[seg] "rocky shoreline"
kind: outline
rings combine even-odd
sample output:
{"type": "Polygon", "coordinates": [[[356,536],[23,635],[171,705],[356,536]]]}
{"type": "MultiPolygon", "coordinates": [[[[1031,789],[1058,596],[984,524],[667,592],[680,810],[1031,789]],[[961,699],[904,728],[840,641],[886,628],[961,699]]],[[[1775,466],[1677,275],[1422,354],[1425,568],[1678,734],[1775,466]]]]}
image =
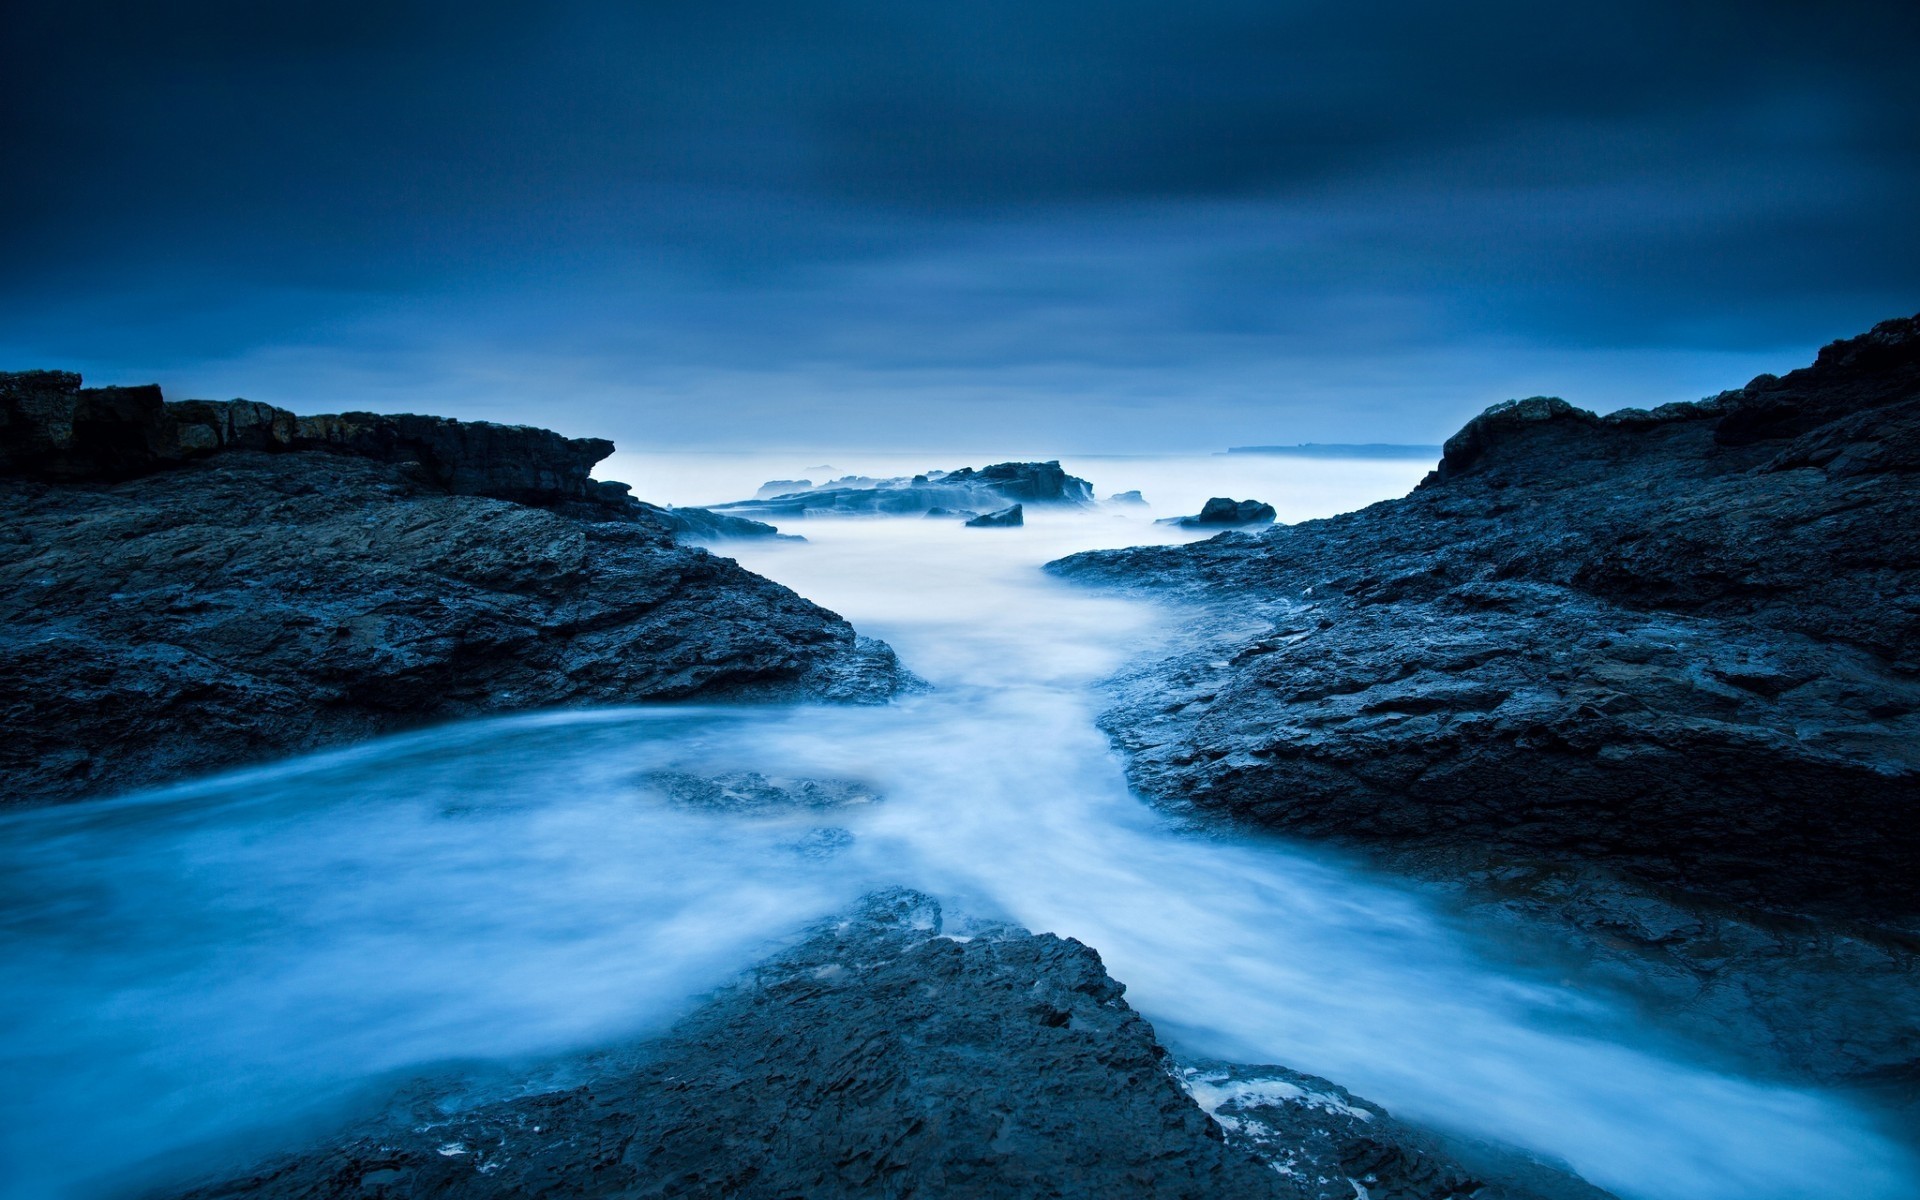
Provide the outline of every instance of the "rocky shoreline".
{"type": "Polygon", "coordinates": [[[157,388],[84,388],[66,372],[0,374],[0,501],[10,516],[0,537],[0,709],[11,735],[0,746],[1,805],[69,800],[119,792],[446,720],[551,707],[667,700],[808,700],[880,703],[917,684],[885,644],[860,636],[840,617],[681,538],[722,534],[773,535],[772,527],[692,510],[666,510],[633,500],[626,485],[592,480],[589,472],[613,444],[532,429],[428,417],[357,414],[303,418],[254,402],[165,402],[157,388]]]}
{"type": "Polygon", "coordinates": [[[1700,402],[1598,416],[1540,397],[1491,408],[1448,442],[1438,468],[1410,495],[1338,517],[1187,545],[1077,554],[1049,566],[1061,578],[1177,596],[1204,610],[1187,651],[1117,678],[1104,722],[1141,793],[1177,810],[1353,847],[1389,867],[1444,882],[1467,908],[1552,937],[1574,971],[1620,984],[1695,1034],[1794,1076],[1912,1089],[1919,1077],[1920,815],[1920,317],[1826,347],[1812,366],[1700,402]]]}
{"type": "Polygon", "coordinates": [[[1003,1196],[1434,1200],[1604,1200],[1605,1194],[1553,1165],[1486,1144],[1452,1144],[1324,1081],[1280,1068],[1179,1061],[1133,1009],[1094,951],[1076,941],[996,923],[950,923],[931,896],[899,889],[874,895],[708,1000],[667,1034],[644,1045],[549,1065],[477,1098],[457,1081],[420,1081],[381,1115],[307,1150],[178,1194],[182,1200],[528,1196],[848,1197],[1003,1196]]]}

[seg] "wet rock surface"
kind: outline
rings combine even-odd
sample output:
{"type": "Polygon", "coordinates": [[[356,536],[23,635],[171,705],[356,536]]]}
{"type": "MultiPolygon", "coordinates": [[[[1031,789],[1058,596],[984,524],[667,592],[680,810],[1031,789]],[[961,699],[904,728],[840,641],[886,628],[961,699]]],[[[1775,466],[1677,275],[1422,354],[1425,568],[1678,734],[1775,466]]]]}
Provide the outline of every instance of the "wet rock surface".
{"type": "Polygon", "coordinates": [[[852,780],[772,777],[751,770],[708,775],[685,771],[660,771],[644,775],[639,782],[665,795],[673,804],[687,809],[736,816],[780,815],[838,809],[877,803],[882,797],[869,786],[852,780]]]}
{"type": "Polygon", "coordinates": [[[713,506],[715,512],[737,516],[769,518],[839,515],[922,515],[993,512],[1018,504],[1081,506],[1093,503],[1092,485],[1065,472],[1057,461],[1038,463],[1009,463],[885,479],[849,476],[771,496],[765,493],[790,481],[773,481],[763,485],[757,499],[713,506]]]}
{"type": "Polygon", "coordinates": [[[315,1149],[185,1194],[200,1200],[237,1197],[733,1196],[1349,1197],[1359,1194],[1408,1199],[1604,1196],[1571,1176],[1497,1152],[1495,1174],[1469,1172],[1431,1137],[1319,1080],[1286,1074],[1298,1096],[1340,1097],[1337,1109],[1278,1095],[1281,1068],[1259,1068],[1263,1092],[1217,1100],[1232,1070],[1217,1064],[1181,1071],[1089,947],[995,923],[945,931],[938,903],[916,892],[882,892],[713,998],[663,1037],[640,1048],[561,1064],[524,1082],[510,1098],[475,1101],[468,1087],[420,1084],[383,1115],[315,1149]],[[1211,1118],[1188,1092],[1214,1101],[1211,1118]],[[1531,1170],[1539,1186],[1517,1182],[1531,1170]]]}
{"type": "Polygon", "coordinates": [[[1697,1028],[1759,1047],[1784,1069],[1828,1079],[1920,1078],[1913,936],[1920,931],[1920,432],[1920,319],[1904,319],[1825,349],[1813,366],[1701,402],[1596,416],[1547,397],[1489,409],[1448,442],[1437,470],[1409,496],[1335,518],[1195,544],[1075,555],[1050,567],[1064,577],[1168,592],[1207,606],[1190,651],[1123,675],[1103,723],[1127,754],[1134,784],[1163,803],[1352,846],[1460,889],[1461,900],[1557,925],[1569,953],[1598,975],[1624,977],[1697,1028]]]}
{"type": "Polygon", "coordinates": [[[677,526],[652,507],[587,479],[585,469],[611,445],[528,430],[417,418],[298,418],[329,423],[326,447],[248,448],[291,427],[275,409],[163,404],[156,390],[133,405],[111,396],[106,422],[96,392],[129,392],[11,376],[0,499],[9,516],[0,536],[0,708],[9,734],[0,744],[1,802],[62,800],[131,789],[442,720],[556,706],[702,698],[884,700],[913,681],[884,644],[859,637],[845,621],[731,561],[676,542],[677,526]],[[127,431],[210,428],[213,449],[165,458],[127,431]],[[75,415],[70,433],[44,416],[16,420],[31,408],[75,415]],[[412,437],[425,460],[404,460],[412,437]],[[539,494],[547,505],[500,498],[539,494]]]}

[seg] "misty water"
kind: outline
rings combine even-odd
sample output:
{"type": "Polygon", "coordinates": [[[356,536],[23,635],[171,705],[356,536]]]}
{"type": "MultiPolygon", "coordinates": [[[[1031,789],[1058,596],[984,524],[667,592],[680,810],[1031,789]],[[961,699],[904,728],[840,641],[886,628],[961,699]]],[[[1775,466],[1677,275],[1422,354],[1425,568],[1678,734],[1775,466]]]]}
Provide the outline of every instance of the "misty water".
{"type": "MultiPolygon", "coordinates": [[[[1843,1098],[1739,1077],[1701,1065],[1603,998],[1485,956],[1423,895],[1306,846],[1182,830],[1128,792],[1119,760],[1095,725],[1102,678],[1173,638],[1194,613],[1051,581],[1039,565],[1066,552],[1191,536],[1150,522],[1220,493],[1271,500],[1287,521],[1328,514],[1404,491],[1424,468],[1410,462],[1173,457],[1067,461],[1102,492],[1143,488],[1154,511],[1030,512],[1025,529],[979,530],[913,517],[796,522],[807,543],[734,543],[717,548],[888,640],[934,689],[884,708],[654,706],[534,715],[455,725],[125,798],[18,814],[1,821],[0,1148],[11,1195],[93,1196],[295,1144],[419,1074],[465,1072],[644,1037],[814,921],[877,887],[908,885],[939,894],[949,911],[1078,938],[1097,948],[1134,1003],[1179,1050],[1323,1074],[1402,1115],[1554,1155],[1622,1196],[1683,1198],[1911,1195],[1912,1164],[1843,1098]],[[771,817],[726,816],[674,807],[648,781],[661,770],[856,780],[884,799],[851,809],[771,817]]],[[[725,500],[814,466],[885,475],[986,460],[954,456],[625,456],[610,470],[650,498],[681,504],[725,500]]]]}

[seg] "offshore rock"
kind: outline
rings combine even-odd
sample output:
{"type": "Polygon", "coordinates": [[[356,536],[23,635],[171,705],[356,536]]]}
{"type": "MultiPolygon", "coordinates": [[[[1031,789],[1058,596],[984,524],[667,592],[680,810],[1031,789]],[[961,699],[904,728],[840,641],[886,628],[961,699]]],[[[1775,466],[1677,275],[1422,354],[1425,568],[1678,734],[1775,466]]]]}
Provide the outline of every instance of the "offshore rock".
{"type": "MultiPolygon", "coordinates": [[[[841,515],[929,515],[937,511],[973,513],[1002,510],[1010,504],[1084,506],[1093,503],[1092,485],[1066,473],[1056,460],[1042,463],[1009,463],[885,479],[849,476],[783,494],[714,506],[716,513],[754,517],[795,517],[841,515]]],[[[796,481],[775,481],[762,487],[762,493],[775,486],[796,481]]]]}
{"type": "Polygon", "coordinates": [[[1409,496],[1331,519],[1200,544],[1075,555],[1050,567],[1063,577],[1171,591],[1214,608],[1203,645],[1122,677],[1104,723],[1124,751],[1136,787],[1167,804],[1363,848],[1399,866],[1464,887],[1463,896],[1566,925],[1576,954],[1602,975],[1632,974],[1680,1017],[1729,1041],[1767,1042],[1789,1068],[1828,1078],[1910,1073],[1920,1018],[1910,937],[1920,926],[1920,450],[1920,320],[1899,320],[1823,350],[1813,366],[1701,402],[1599,416],[1540,397],[1490,409],[1449,441],[1438,468],[1409,496]],[[1828,967],[1845,977],[1816,1004],[1828,967]],[[1639,933],[1631,912],[1662,914],[1639,933]]]}
{"type": "Polygon", "coordinates": [[[1022,504],[1015,504],[1004,509],[975,516],[964,523],[969,527],[1018,527],[1024,525],[1024,512],[1022,504]]]}
{"type": "Polygon", "coordinates": [[[1255,524],[1272,524],[1276,517],[1276,511],[1271,505],[1251,499],[1238,501],[1224,497],[1214,497],[1207,501],[1198,515],[1164,519],[1155,523],[1174,524],[1189,528],[1217,527],[1226,528],[1237,528],[1255,524]]]}
{"type": "Polygon", "coordinates": [[[80,389],[76,378],[46,379],[0,377],[8,405],[0,499],[10,517],[0,532],[0,706],[9,736],[0,742],[0,804],[72,799],[162,784],[185,776],[452,719],[549,707],[702,698],[879,702],[916,683],[884,644],[860,637],[844,620],[730,561],[675,542],[685,524],[583,475],[605,443],[507,427],[417,419],[293,419],[264,405],[166,405],[143,389],[80,389]],[[181,457],[180,431],[197,429],[212,446],[181,457]],[[473,488],[555,500],[543,507],[467,492],[473,488]],[[319,427],[331,440],[322,448],[304,443],[319,427]]]}
{"type": "Polygon", "coordinates": [[[1192,1086],[1088,946],[999,924],[946,933],[938,903],[914,891],[877,894],[710,1000],[663,1037],[635,1049],[565,1064],[499,1098],[474,1099],[457,1085],[421,1085],[388,1115],[347,1131],[325,1144],[188,1193],[194,1200],[526,1196],[847,1197],[1276,1198],[1354,1197],[1350,1171],[1371,1194],[1405,1200],[1603,1197],[1576,1178],[1512,1158],[1475,1176],[1432,1140],[1318,1080],[1316,1094],[1339,1093],[1343,1110],[1214,1105],[1246,1119],[1212,1117],[1187,1094],[1192,1086]],[[1271,1118],[1267,1137],[1238,1136],[1259,1111],[1271,1118]],[[1351,1112],[1379,1122],[1356,1138],[1351,1112]],[[1517,1182],[1531,1170],[1543,1187],[1517,1182]]]}

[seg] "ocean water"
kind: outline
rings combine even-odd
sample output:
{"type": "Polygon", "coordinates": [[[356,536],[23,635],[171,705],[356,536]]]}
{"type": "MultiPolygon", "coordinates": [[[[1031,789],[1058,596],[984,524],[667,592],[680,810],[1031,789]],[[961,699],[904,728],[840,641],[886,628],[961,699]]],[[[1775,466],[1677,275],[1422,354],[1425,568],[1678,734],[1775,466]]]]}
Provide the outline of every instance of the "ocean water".
{"type": "MultiPolygon", "coordinates": [[[[1133,1003],[1184,1050],[1320,1073],[1401,1114],[1554,1155],[1624,1197],[1695,1199],[1911,1196],[1914,1163],[1843,1098],[1737,1076],[1692,1062],[1607,1000],[1480,956],[1421,894],[1321,851],[1268,838],[1200,836],[1173,826],[1127,791],[1119,761],[1096,726],[1100,679],[1169,641],[1193,613],[1052,581],[1039,565],[1078,549],[1190,538],[1150,518],[1195,510],[1209,494],[1270,500],[1288,521],[1336,512],[1405,491],[1423,472],[1420,463],[1267,458],[1069,459],[1103,494],[1140,487],[1156,508],[1063,514],[1030,508],[1026,528],[984,531],[917,517],[800,521],[807,543],[734,543],[715,547],[889,640],[934,690],[885,708],[659,706],[530,715],[455,725],[116,799],[11,815],[0,826],[0,1180],[18,1197],[107,1195],[291,1145],[417,1075],[458,1067],[480,1079],[517,1061],[630,1039],[664,1027],[710,989],[866,890],[901,884],[940,894],[950,910],[1078,938],[1097,948],[1133,1003]],[[849,809],[770,816],[719,815],[672,806],[649,780],[662,771],[854,780],[884,799],[849,809]]],[[[951,468],[1000,456],[627,455],[609,470],[650,499],[690,505],[748,496],[762,479],[951,468]]]]}

